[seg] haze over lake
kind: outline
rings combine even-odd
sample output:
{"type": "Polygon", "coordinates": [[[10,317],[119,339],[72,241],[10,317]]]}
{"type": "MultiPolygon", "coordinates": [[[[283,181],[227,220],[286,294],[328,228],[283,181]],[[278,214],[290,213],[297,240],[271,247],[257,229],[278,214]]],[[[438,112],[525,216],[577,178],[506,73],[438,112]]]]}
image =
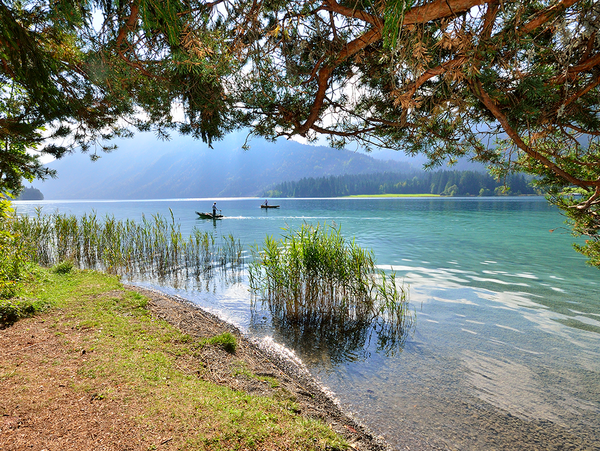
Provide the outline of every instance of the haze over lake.
{"type": "Polygon", "coordinates": [[[332,390],[342,405],[398,449],[416,443],[466,450],[509,449],[600,449],[600,287],[598,270],[585,265],[585,259],[571,248],[572,238],[558,211],[539,198],[325,199],[278,199],[269,201],[282,207],[276,210],[260,210],[261,199],[230,199],[186,199],[151,201],[73,201],[15,202],[18,213],[32,213],[39,204],[47,214],[57,210],[78,215],[95,211],[100,218],[107,214],[136,220],[157,213],[170,218],[170,208],[185,234],[197,227],[220,237],[231,233],[247,247],[262,242],[266,235],[280,236],[284,227],[328,222],[340,225],[342,234],[374,252],[380,268],[393,270],[410,288],[410,305],[416,316],[415,326],[403,347],[391,352],[379,351],[375,340],[341,346],[319,342],[305,342],[272,324],[267,312],[252,309],[244,274],[237,283],[180,281],[177,288],[150,281],[136,281],[184,297],[230,321],[256,340],[268,337],[292,349],[322,384],[332,390]],[[214,200],[227,218],[217,222],[197,220],[194,211],[208,211],[214,200]]]}

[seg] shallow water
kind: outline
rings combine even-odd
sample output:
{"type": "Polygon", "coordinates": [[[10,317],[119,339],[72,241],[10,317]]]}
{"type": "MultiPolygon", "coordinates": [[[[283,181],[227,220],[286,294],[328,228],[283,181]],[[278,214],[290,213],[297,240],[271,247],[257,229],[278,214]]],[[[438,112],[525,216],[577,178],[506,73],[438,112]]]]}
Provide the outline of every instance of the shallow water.
{"type": "MultiPolygon", "coordinates": [[[[380,267],[396,271],[410,288],[410,304],[416,315],[415,327],[402,347],[388,353],[378,350],[374,339],[360,347],[339,341],[338,345],[300,341],[288,330],[277,329],[265,312],[252,312],[244,273],[237,283],[227,284],[222,280],[178,281],[177,287],[161,287],[165,291],[178,294],[234,323],[251,336],[269,336],[293,348],[315,376],[338,396],[339,402],[390,443],[402,449],[415,438],[454,449],[600,449],[600,291],[598,270],[585,266],[585,260],[570,247],[573,240],[559,213],[540,198],[403,199],[286,199],[269,201],[281,205],[280,209],[261,210],[257,199],[222,199],[217,202],[226,218],[217,222],[195,219],[194,211],[208,211],[214,200],[191,200],[100,202],[15,202],[20,213],[31,212],[38,203],[49,213],[57,209],[79,215],[94,210],[100,216],[113,213],[117,218],[141,219],[142,213],[169,216],[169,207],[186,234],[195,226],[221,236],[231,233],[246,246],[262,242],[266,234],[280,236],[283,227],[328,221],[340,224],[343,235],[374,251],[380,267]]],[[[155,287],[157,282],[139,282],[155,287]]]]}

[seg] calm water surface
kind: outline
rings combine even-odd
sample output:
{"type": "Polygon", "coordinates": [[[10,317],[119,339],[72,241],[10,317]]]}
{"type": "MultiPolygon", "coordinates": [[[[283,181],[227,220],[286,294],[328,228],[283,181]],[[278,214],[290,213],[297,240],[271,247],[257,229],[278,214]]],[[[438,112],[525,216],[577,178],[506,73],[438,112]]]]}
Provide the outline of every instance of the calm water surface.
{"type": "MultiPolygon", "coordinates": [[[[169,217],[169,207],[186,234],[195,226],[219,236],[232,234],[247,246],[263,242],[265,235],[280,236],[284,227],[327,222],[340,225],[343,235],[374,251],[380,267],[394,270],[410,289],[410,305],[416,315],[415,326],[401,349],[391,352],[378,351],[375,341],[334,346],[314,342],[306,343],[271,324],[267,313],[252,311],[245,278],[236,284],[180,282],[176,287],[160,286],[164,292],[179,294],[230,321],[255,338],[268,337],[293,349],[322,384],[332,390],[342,405],[399,450],[426,444],[460,450],[517,449],[600,449],[600,272],[585,265],[585,260],[571,248],[572,239],[561,215],[540,198],[401,199],[286,199],[269,201],[282,205],[278,210],[260,210],[258,199],[222,199],[217,201],[226,219],[214,222],[195,219],[194,211],[209,211],[214,199],[147,201],[65,202],[16,202],[18,213],[31,213],[40,204],[46,213],[57,211],[79,215],[88,212],[138,220],[158,212],[169,217]]],[[[138,282],[156,288],[157,282],[138,282]]]]}

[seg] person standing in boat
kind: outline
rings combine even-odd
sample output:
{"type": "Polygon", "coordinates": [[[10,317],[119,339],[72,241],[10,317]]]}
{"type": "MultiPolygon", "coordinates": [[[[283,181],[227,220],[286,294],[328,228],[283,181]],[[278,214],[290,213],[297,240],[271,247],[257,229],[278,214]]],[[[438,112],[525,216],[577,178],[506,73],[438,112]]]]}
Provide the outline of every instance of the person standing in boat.
{"type": "Polygon", "coordinates": [[[214,202],[212,207],[213,217],[216,217],[217,213],[217,209],[216,202],[214,202]]]}
{"type": "Polygon", "coordinates": [[[264,205],[267,206],[268,206],[268,200],[265,200],[264,205]]]}

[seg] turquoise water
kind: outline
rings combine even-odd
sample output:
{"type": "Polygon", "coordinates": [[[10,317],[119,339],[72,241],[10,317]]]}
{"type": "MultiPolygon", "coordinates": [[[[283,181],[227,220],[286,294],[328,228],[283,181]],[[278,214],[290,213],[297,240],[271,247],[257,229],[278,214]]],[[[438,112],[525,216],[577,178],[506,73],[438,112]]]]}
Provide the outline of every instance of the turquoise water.
{"type": "MultiPolygon", "coordinates": [[[[252,337],[269,337],[291,348],[322,384],[331,390],[342,405],[398,449],[434,446],[468,450],[507,449],[600,449],[600,272],[585,265],[585,260],[571,248],[572,239],[561,215],[541,198],[397,199],[294,199],[270,200],[271,204],[281,204],[281,209],[261,210],[257,199],[220,199],[217,204],[227,218],[217,222],[195,219],[194,211],[209,211],[213,199],[109,202],[15,202],[19,213],[32,212],[38,204],[48,213],[58,210],[79,215],[93,210],[100,216],[113,213],[117,218],[141,219],[143,213],[170,216],[169,207],[186,234],[195,226],[219,236],[232,234],[247,246],[262,242],[266,234],[280,236],[283,227],[327,222],[339,224],[343,235],[374,251],[379,266],[394,270],[410,289],[410,303],[417,320],[403,347],[392,353],[379,352],[374,340],[356,345],[306,342],[271,323],[266,313],[251,310],[245,276],[232,285],[214,280],[211,284],[185,283],[160,289],[189,299],[231,321],[252,337]]],[[[138,281],[143,285],[157,286],[156,282],[138,281]]]]}

